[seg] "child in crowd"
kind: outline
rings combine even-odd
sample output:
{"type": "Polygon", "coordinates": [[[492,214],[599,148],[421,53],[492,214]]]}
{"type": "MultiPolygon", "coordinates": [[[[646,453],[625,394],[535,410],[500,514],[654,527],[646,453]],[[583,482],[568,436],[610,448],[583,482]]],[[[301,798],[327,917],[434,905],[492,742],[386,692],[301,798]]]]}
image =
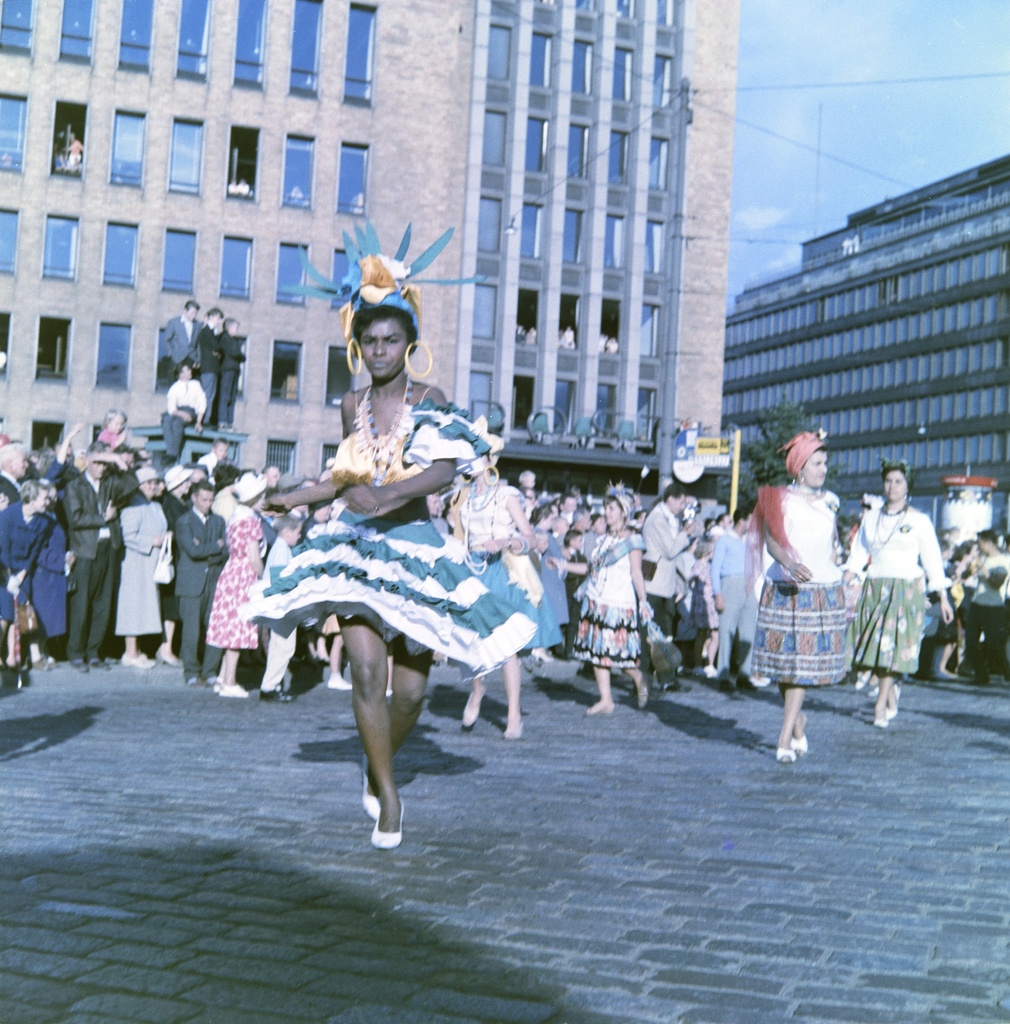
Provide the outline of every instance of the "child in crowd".
{"type": "MultiPolygon", "coordinates": [[[[271,630],[269,641],[266,666],[260,687],[260,699],[278,702],[289,702],[295,698],[283,688],[283,682],[290,661],[295,649],[297,631],[293,631],[287,638],[271,630]]],[[[264,568],[263,579],[270,580],[272,569],[280,569],[289,563],[292,557],[292,548],[298,544],[301,536],[302,520],[300,516],[289,513],[276,521],[275,526],[277,538],[267,557],[264,568]]]]}

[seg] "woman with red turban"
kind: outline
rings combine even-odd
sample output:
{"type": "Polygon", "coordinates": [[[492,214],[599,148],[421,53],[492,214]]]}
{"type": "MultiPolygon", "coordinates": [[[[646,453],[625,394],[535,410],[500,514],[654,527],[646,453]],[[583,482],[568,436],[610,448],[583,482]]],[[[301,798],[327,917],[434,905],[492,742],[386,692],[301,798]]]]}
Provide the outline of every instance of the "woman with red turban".
{"type": "Polygon", "coordinates": [[[825,435],[808,431],[798,434],[781,449],[792,481],[788,486],[760,488],[748,546],[748,579],[753,583],[764,570],[765,579],[760,598],[753,657],[753,672],[777,681],[785,703],[783,726],[778,740],[776,758],[781,763],[792,763],[808,750],[805,715],[801,710],[806,687],[841,683],[848,670],[849,654],[846,643],[846,614],[835,519],[839,504],[837,496],[824,488],[827,466],[825,435]]]}

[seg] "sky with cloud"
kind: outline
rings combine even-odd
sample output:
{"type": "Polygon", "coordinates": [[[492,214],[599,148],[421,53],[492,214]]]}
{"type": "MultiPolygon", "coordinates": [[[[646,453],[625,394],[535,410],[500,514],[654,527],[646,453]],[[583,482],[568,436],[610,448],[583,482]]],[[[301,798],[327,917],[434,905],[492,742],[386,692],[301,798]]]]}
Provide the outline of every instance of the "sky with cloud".
{"type": "MultiPolygon", "coordinates": [[[[748,284],[799,268],[801,242],[844,226],[848,214],[984,162],[1010,154],[1010,3],[1005,0],[741,0],[740,38],[730,255],[729,304],[748,284]]],[[[699,92],[693,102],[706,102],[699,92]]]]}

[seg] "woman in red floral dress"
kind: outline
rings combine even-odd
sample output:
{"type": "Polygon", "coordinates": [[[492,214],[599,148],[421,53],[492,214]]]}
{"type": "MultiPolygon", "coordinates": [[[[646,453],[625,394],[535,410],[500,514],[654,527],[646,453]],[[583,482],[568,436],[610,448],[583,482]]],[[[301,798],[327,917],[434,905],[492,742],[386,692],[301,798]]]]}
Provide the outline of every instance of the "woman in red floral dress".
{"type": "Polygon", "coordinates": [[[236,675],[240,650],[255,650],[258,646],[258,627],[239,616],[238,608],[248,602],[250,589],[261,577],[263,569],[262,550],[263,534],[260,521],[252,508],[262,501],[266,485],[265,476],[246,472],[235,485],[235,493],[238,503],[229,520],[227,527],[228,560],[217,583],[207,632],[206,643],[225,650],[220,677],[215,689],[220,696],[247,698],[249,693],[237,683],[236,675]]]}

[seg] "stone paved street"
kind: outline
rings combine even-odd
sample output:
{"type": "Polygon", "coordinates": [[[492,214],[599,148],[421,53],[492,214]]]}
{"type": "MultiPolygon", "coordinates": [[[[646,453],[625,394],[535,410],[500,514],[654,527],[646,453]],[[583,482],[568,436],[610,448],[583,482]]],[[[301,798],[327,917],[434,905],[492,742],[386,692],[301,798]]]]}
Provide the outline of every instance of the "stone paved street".
{"type": "Polygon", "coordinates": [[[777,766],[772,755],[782,711],[778,693],[727,694],[702,681],[635,711],[627,690],[614,717],[586,718],[593,687],[562,664],[524,678],[525,738],[503,742],[504,705],[499,682],[492,681],[485,716],[470,734],[458,727],[465,694],[450,670],[435,670],[421,723],[396,762],[406,809],[404,844],[394,852],[373,851],[360,801],[360,750],[346,693],[329,691],[308,674],[295,678],[300,699],[288,705],[223,699],[184,687],[176,671],[50,672],[0,699],[2,866],[0,877],[0,1023],[5,1024],[377,1024],[640,1024],[760,1024],[765,1021],[1010,1023],[999,1002],[1010,997],[1010,687],[927,684],[905,686],[899,716],[887,732],[871,728],[868,700],[848,687],[816,692],[808,698],[810,754],[794,766],[777,766]]]}

